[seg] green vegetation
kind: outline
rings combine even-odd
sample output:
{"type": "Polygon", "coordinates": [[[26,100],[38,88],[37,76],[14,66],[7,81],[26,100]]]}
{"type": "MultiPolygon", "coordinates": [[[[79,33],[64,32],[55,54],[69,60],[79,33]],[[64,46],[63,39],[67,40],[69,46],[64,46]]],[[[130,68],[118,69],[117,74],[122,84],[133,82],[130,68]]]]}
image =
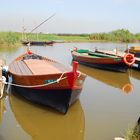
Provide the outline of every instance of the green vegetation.
{"type": "Polygon", "coordinates": [[[14,44],[19,43],[20,35],[19,33],[11,32],[0,32],[0,45],[1,45],[5,46],[4,45],[9,46],[16,45],[14,44]]]}
{"type": "MultiPolygon", "coordinates": [[[[47,34],[41,33],[35,34],[37,33],[26,34],[26,39],[31,40],[48,41],[52,40],[60,42],[62,41],[65,42],[93,42],[100,41],[123,42],[129,43],[130,42],[140,42],[140,33],[134,34],[130,32],[127,30],[123,29],[119,29],[108,33],[102,33],[84,34],[47,34]]],[[[23,37],[22,33],[12,32],[0,32],[0,45],[4,45],[5,44],[9,46],[10,46],[21,43],[20,42],[20,41],[23,37]]],[[[24,37],[25,39],[25,34],[24,37]]]]}
{"type": "Polygon", "coordinates": [[[136,126],[134,128],[128,129],[126,133],[125,140],[139,140],[140,138],[140,133],[139,135],[140,131],[139,133],[140,129],[140,125],[138,124],[136,124],[136,126]]]}
{"type": "Polygon", "coordinates": [[[101,41],[122,42],[127,42],[125,43],[134,42],[140,42],[140,33],[136,34],[134,34],[128,31],[129,30],[122,29],[118,29],[120,30],[116,30],[108,33],[101,33],[85,34],[47,34],[39,33],[38,35],[37,34],[32,34],[28,35],[28,38],[32,40],[37,40],[37,35],[38,39],[42,41],[51,40],[58,40],[58,41],[60,40],[66,42],[92,42],[101,41]]]}
{"type": "Polygon", "coordinates": [[[131,42],[139,42],[140,40],[140,34],[133,34],[127,30],[123,29],[121,29],[107,33],[99,33],[91,34],[90,37],[91,40],[103,40],[108,41],[123,42],[128,42],[126,43],[131,42]]]}
{"type": "Polygon", "coordinates": [[[53,40],[56,41],[71,42],[88,42],[89,40],[89,35],[85,34],[87,35],[75,34],[46,34],[41,33],[37,34],[31,34],[26,36],[31,40],[34,40],[47,41],[53,40]]]}

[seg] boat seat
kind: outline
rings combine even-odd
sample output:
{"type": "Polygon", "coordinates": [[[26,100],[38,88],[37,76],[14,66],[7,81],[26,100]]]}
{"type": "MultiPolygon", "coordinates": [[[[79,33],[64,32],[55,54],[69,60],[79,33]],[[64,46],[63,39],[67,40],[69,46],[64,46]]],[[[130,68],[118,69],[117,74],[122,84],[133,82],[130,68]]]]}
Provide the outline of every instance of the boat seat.
{"type": "Polygon", "coordinates": [[[34,75],[42,75],[45,74],[43,75],[50,74],[55,74],[62,73],[62,71],[61,71],[54,66],[50,63],[45,60],[27,59],[29,60],[24,60],[24,62],[30,70],[34,75]]]}
{"type": "Polygon", "coordinates": [[[23,61],[14,61],[12,66],[11,64],[10,67],[10,68],[13,73],[20,75],[32,75],[33,73],[32,72],[23,61]]]}

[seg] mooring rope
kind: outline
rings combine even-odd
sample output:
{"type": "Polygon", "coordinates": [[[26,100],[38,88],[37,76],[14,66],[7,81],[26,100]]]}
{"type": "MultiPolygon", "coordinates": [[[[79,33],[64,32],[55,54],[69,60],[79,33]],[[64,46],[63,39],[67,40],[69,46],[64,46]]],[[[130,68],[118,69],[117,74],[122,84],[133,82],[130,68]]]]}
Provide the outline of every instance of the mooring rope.
{"type": "MultiPolygon", "coordinates": [[[[17,86],[17,87],[25,87],[25,88],[35,88],[35,87],[43,87],[43,86],[47,86],[52,84],[59,83],[62,80],[66,79],[67,77],[63,77],[63,76],[66,72],[63,72],[59,78],[54,81],[45,84],[41,84],[41,85],[32,85],[31,87],[30,85],[19,85],[19,84],[15,84],[10,82],[6,82],[6,78],[5,79],[2,78],[2,79],[0,79],[1,82],[4,84],[7,84],[7,85],[17,86]],[[63,78],[62,77],[63,77],[63,78]]],[[[78,72],[78,77],[80,77],[81,76],[81,72],[78,72]]],[[[1,76],[4,77],[4,76],[1,76]]]]}
{"type": "Polygon", "coordinates": [[[62,80],[66,79],[68,77],[63,77],[62,79],[62,77],[65,73],[64,71],[59,78],[54,81],[47,83],[39,85],[31,85],[33,86],[29,85],[22,85],[9,82],[6,82],[6,80],[0,79],[1,82],[2,80],[2,83],[9,85],[20,87],[25,87],[29,88],[40,87],[46,86],[56,83],[58,83],[62,80]]]}

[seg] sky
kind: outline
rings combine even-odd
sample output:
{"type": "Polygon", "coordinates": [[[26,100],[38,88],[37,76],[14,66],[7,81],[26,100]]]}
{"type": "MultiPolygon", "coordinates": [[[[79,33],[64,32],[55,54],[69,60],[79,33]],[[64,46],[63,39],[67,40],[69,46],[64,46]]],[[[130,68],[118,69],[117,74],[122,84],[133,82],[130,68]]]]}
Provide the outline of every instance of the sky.
{"type": "Polygon", "coordinates": [[[114,30],[121,29],[127,29],[133,33],[140,33],[140,16],[139,18],[140,10],[140,0],[0,0],[0,31],[13,31],[22,32],[23,25],[26,29],[26,32],[30,32],[34,28],[54,14],[56,15],[43,24],[36,30],[33,32],[54,33],[95,33],[110,32],[114,30]]]}

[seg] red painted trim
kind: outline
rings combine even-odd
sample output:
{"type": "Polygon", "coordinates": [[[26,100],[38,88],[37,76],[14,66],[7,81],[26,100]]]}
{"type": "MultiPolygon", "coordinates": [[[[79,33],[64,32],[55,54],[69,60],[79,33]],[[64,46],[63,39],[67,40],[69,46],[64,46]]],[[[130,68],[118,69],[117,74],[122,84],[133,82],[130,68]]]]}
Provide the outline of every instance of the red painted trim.
{"type": "Polygon", "coordinates": [[[78,66],[78,62],[74,61],[73,62],[73,71],[71,72],[66,73],[68,81],[69,84],[72,89],[74,88],[75,82],[78,76],[78,71],[77,73],[78,66]]]}

